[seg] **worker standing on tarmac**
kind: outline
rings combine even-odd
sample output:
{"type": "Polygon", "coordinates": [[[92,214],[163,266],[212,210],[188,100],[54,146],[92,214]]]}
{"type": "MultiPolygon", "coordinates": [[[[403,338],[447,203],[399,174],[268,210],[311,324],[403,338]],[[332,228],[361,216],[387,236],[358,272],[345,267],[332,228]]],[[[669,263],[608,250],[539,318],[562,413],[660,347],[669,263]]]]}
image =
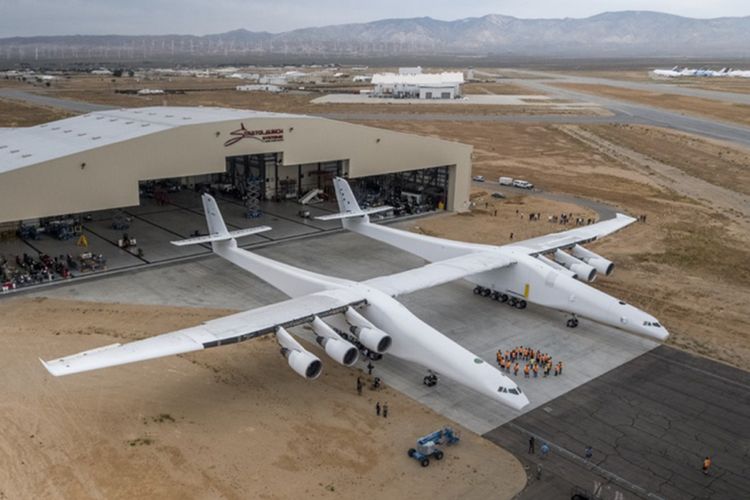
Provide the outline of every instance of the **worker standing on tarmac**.
{"type": "Polygon", "coordinates": [[[519,364],[517,361],[514,366],[514,375],[517,376],[518,374],[519,368],[519,364]]]}
{"type": "Polygon", "coordinates": [[[539,365],[535,363],[533,366],[533,368],[534,378],[538,378],[539,366],[539,365]]]}
{"type": "Polygon", "coordinates": [[[704,475],[708,475],[709,474],[709,470],[712,464],[712,461],[710,457],[706,456],[703,462],[702,470],[704,475]]]}
{"type": "Polygon", "coordinates": [[[501,350],[498,350],[496,354],[496,357],[498,365],[502,365],[503,361],[502,354],[501,350]]]}
{"type": "Polygon", "coordinates": [[[379,400],[376,404],[375,408],[376,412],[376,416],[378,416],[379,417],[381,413],[381,406],[379,400]]]}
{"type": "Polygon", "coordinates": [[[524,368],[524,376],[525,378],[529,378],[530,369],[530,365],[527,363],[524,368]]]}

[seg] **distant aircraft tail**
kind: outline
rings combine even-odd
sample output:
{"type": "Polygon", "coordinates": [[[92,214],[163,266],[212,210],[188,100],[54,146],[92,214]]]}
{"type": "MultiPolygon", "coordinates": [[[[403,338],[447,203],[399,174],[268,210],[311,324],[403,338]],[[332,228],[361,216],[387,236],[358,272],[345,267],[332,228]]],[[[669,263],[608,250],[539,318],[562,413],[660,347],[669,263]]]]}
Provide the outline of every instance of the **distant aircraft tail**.
{"type": "Polygon", "coordinates": [[[218,242],[232,240],[273,229],[268,226],[262,226],[232,231],[228,231],[216,201],[210,194],[202,194],[202,200],[209,233],[207,236],[201,236],[170,242],[176,246],[184,246],[208,243],[212,243],[212,248],[216,251],[214,244],[218,242]]]}
{"type": "Polygon", "coordinates": [[[340,213],[315,217],[317,220],[342,220],[346,228],[346,219],[359,218],[363,218],[364,222],[369,222],[369,215],[393,210],[393,207],[387,206],[383,206],[365,209],[363,210],[358,203],[354,195],[348,182],[344,178],[338,177],[334,177],[333,182],[340,213]]]}

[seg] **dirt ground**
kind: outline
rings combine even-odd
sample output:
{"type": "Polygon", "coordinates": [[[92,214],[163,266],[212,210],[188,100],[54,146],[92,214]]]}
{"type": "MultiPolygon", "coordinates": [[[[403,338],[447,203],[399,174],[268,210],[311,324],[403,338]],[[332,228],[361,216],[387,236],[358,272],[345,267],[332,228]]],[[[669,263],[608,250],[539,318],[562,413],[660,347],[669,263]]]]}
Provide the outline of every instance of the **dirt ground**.
{"type": "Polygon", "coordinates": [[[239,345],[55,379],[44,370],[37,358],[47,359],[116,342],[129,341],[200,323],[229,311],[20,298],[0,301],[0,359],[4,370],[15,375],[3,379],[0,418],[0,498],[177,498],[279,498],[427,498],[512,497],[524,487],[527,478],[521,464],[509,453],[391,389],[356,394],[355,381],[360,372],[325,361],[324,374],[316,381],[305,381],[288,368],[274,341],[268,337],[239,345]],[[447,450],[444,460],[424,469],[405,453],[418,437],[448,424],[458,428],[463,441],[447,450]],[[388,420],[374,415],[375,401],[388,402],[391,411],[388,420]]]}
{"type": "Polygon", "coordinates": [[[550,215],[572,214],[572,218],[596,219],[596,214],[593,210],[583,209],[578,205],[547,200],[539,197],[522,195],[499,199],[494,198],[485,190],[478,188],[473,190],[471,197],[476,206],[471,212],[423,219],[417,221],[409,228],[413,231],[428,235],[444,237],[449,234],[452,239],[464,241],[478,241],[502,244],[543,235],[552,232],[575,227],[574,222],[564,226],[547,221],[550,215]],[[530,213],[541,213],[540,220],[529,222],[530,213]]]}
{"type": "Polygon", "coordinates": [[[73,115],[59,109],[37,106],[20,101],[0,98],[0,127],[24,127],[61,119],[66,118],[73,115]]]}
{"type": "MultiPolygon", "coordinates": [[[[589,108],[561,109],[551,106],[487,105],[462,105],[457,108],[455,104],[412,104],[390,103],[379,106],[368,104],[314,104],[310,102],[328,91],[341,91],[341,86],[324,86],[315,91],[291,91],[279,94],[264,92],[242,92],[234,90],[234,86],[242,84],[242,80],[212,79],[202,79],[185,77],[139,82],[130,77],[108,78],[85,76],[77,76],[57,81],[50,87],[26,85],[22,90],[61,98],[122,107],[136,107],[170,105],[175,106],[216,106],[279,112],[309,114],[334,113],[338,114],[357,113],[411,113],[415,114],[434,113],[456,113],[480,115],[513,114],[561,114],[565,115],[602,114],[599,110],[589,108]],[[143,96],[119,93],[115,91],[142,88],[181,90],[185,93],[143,96]]],[[[484,84],[468,84],[466,92],[480,94],[505,94],[518,93],[526,95],[537,94],[521,87],[507,83],[503,84],[488,83],[484,84]]],[[[4,85],[5,81],[0,81],[0,88],[4,85]]],[[[550,105],[560,101],[549,101],[550,105]]]]}
{"type": "MultiPolygon", "coordinates": [[[[597,279],[594,285],[656,315],[672,333],[668,343],[750,370],[750,236],[750,205],[747,201],[747,177],[740,174],[749,152],[684,134],[647,127],[587,126],[495,123],[461,124],[434,122],[383,122],[367,124],[465,142],[475,146],[473,173],[493,179],[501,175],[524,178],[547,192],[562,192],[607,202],[632,215],[647,215],[646,224],[637,223],[619,233],[587,247],[617,262],[613,277],[597,279]],[[701,164],[716,176],[700,171],[701,164]]],[[[507,244],[510,232],[523,238],[559,229],[546,224],[544,215],[551,210],[545,202],[530,195],[523,198],[523,212],[543,212],[542,223],[515,217],[514,201],[494,202],[503,211],[496,217],[481,213],[474,216],[457,215],[418,223],[419,229],[438,236],[486,243],[507,244]],[[472,224],[464,224],[469,216],[472,224]]]]}
{"type": "Polygon", "coordinates": [[[738,123],[745,125],[750,125],[750,106],[695,97],[685,96],[674,94],[669,94],[667,89],[662,93],[619,88],[606,85],[586,84],[556,83],[554,85],[574,90],[579,90],[613,98],[627,100],[656,107],[664,108],[676,111],[689,115],[708,116],[738,123]]]}

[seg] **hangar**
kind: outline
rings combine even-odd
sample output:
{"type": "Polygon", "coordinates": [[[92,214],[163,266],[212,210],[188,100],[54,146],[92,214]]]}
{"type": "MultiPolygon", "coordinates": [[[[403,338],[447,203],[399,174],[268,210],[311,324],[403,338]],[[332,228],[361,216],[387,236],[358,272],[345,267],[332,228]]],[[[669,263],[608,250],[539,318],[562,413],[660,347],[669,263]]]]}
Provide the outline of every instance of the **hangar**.
{"type": "Polygon", "coordinates": [[[374,202],[401,203],[420,209],[468,210],[472,147],[468,145],[309,116],[209,107],[152,107],[101,111],[26,128],[0,130],[0,223],[7,227],[20,221],[138,205],[143,182],[172,179],[188,186],[213,184],[241,190],[244,196],[268,200],[296,199],[313,188],[330,192],[332,176],[341,175],[353,179],[360,192],[374,202]]]}

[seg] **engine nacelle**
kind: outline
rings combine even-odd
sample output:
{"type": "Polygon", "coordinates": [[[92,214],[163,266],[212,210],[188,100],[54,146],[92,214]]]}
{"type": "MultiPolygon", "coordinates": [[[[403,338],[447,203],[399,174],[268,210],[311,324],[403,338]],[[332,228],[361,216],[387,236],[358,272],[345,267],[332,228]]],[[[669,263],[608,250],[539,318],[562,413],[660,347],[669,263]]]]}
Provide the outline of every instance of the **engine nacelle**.
{"type": "Polygon", "coordinates": [[[315,379],[319,377],[322,371],[322,363],[319,358],[318,358],[308,351],[287,350],[286,356],[290,367],[299,375],[307,379],[315,379]]]}
{"type": "Polygon", "coordinates": [[[317,337],[317,341],[324,349],[327,355],[340,364],[349,367],[355,364],[359,356],[359,351],[354,345],[342,339],[340,340],[324,337],[317,337]]]}
{"type": "Polygon", "coordinates": [[[359,352],[357,348],[349,342],[341,338],[337,332],[326,323],[316,316],[311,324],[313,330],[317,335],[316,340],[324,349],[327,355],[339,363],[345,366],[351,366],[358,360],[359,352]]]}
{"type": "Polygon", "coordinates": [[[554,254],[554,260],[566,268],[575,273],[575,277],[581,281],[590,282],[595,281],[597,270],[590,265],[558,249],[554,254]]]}
{"type": "Polygon", "coordinates": [[[320,376],[322,369],[322,361],[304,348],[282,327],[278,327],[276,331],[276,337],[277,341],[282,348],[281,351],[282,355],[286,357],[289,365],[297,374],[307,379],[315,379],[320,376]]]}
{"type": "Polygon", "coordinates": [[[347,322],[351,325],[350,328],[351,333],[355,335],[362,344],[370,350],[381,354],[386,352],[390,347],[392,343],[392,338],[387,334],[377,328],[365,318],[352,308],[350,306],[344,313],[347,322]]]}
{"type": "Polygon", "coordinates": [[[600,273],[602,273],[607,276],[611,275],[614,269],[614,263],[611,261],[579,245],[575,245],[572,250],[573,255],[596,269],[600,273]]]}
{"type": "Polygon", "coordinates": [[[376,328],[353,326],[351,326],[350,330],[358,339],[362,344],[370,350],[381,354],[385,353],[390,347],[392,343],[392,338],[384,332],[376,328]]]}
{"type": "Polygon", "coordinates": [[[555,270],[569,277],[575,278],[576,274],[572,271],[553,261],[542,255],[538,255],[537,259],[543,262],[550,267],[555,270]]]}

